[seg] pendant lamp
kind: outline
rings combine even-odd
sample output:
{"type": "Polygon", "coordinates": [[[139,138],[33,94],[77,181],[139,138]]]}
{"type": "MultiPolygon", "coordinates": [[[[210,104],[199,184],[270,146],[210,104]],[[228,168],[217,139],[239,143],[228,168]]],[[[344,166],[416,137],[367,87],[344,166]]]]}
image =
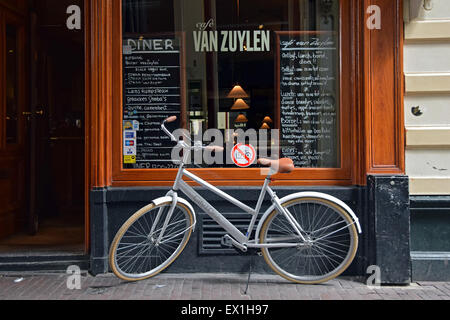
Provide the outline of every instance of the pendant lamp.
{"type": "Polygon", "coordinates": [[[240,99],[237,99],[231,109],[232,110],[241,110],[250,109],[250,107],[243,99],[239,98],[240,99]]]}
{"type": "Polygon", "coordinates": [[[235,122],[238,123],[247,123],[248,121],[247,117],[243,114],[241,114],[236,118],[235,122]]]}
{"type": "Polygon", "coordinates": [[[249,96],[245,91],[240,85],[235,85],[228,95],[227,98],[234,99],[245,98],[249,98],[249,96]]]}
{"type": "Polygon", "coordinates": [[[269,124],[267,123],[273,123],[272,119],[268,116],[266,116],[263,121],[263,123],[269,124]]]}

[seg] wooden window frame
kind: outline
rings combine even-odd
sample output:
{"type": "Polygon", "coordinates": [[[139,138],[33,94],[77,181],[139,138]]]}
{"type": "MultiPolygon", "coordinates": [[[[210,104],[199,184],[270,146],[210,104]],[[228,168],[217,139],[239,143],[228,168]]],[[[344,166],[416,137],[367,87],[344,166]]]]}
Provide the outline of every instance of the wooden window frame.
{"type": "MultiPolygon", "coordinates": [[[[351,120],[352,106],[349,85],[352,78],[351,74],[350,48],[350,21],[341,18],[347,16],[350,11],[349,1],[341,1],[340,6],[340,55],[340,85],[341,89],[340,100],[341,110],[339,114],[341,150],[340,168],[299,168],[289,175],[278,175],[274,178],[278,184],[287,185],[316,184],[341,184],[348,185],[352,183],[351,176],[351,120]]],[[[113,107],[113,125],[115,129],[113,133],[113,180],[115,185],[134,185],[138,184],[165,185],[170,185],[176,177],[176,169],[123,169],[122,144],[122,102],[123,92],[121,72],[122,68],[121,44],[117,40],[122,39],[122,27],[116,29],[112,38],[116,40],[113,46],[116,54],[114,60],[115,69],[114,73],[117,84],[116,96],[113,107]]],[[[259,185],[266,178],[260,174],[260,169],[256,168],[216,168],[206,169],[191,169],[200,177],[217,185],[259,185]]],[[[118,17],[117,21],[122,21],[121,13],[118,17]]]]}
{"type": "MultiPolygon", "coordinates": [[[[347,70],[347,79],[341,85],[341,117],[342,160],[340,169],[298,169],[292,175],[278,175],[274,184],[289,186],[314,185],[365,185],[367,174],[404,174],[404,161],[403,52],[403,0],[341,0],[340,30],[341,66],[341,77],[345,76],[342,71],[347,70]],[[378,5],[382,10],[382,30],[369,30],[366,26],[367,15],[366,8],[370,5],[378,5]]],[[[160,169],[150,170],[123,169],[122,156],[122,28],[121,0],[92,0],[87,3],[86,36],[87,63],[86,71],[87,145],[86,162],[88,169],[86,173],[89,187],[170,186],[175,176],[175,170],[160,169]]],[[[197,174],[216,185],[260,185],[263,178],[259,174],[259,169],[224,169],[193,169],[197,174]]]]}

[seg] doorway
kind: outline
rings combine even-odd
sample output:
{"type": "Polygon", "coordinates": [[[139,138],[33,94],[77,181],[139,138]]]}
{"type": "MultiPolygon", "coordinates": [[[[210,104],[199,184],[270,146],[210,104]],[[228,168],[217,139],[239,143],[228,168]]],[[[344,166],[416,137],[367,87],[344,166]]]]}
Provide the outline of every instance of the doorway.
{"type": "Polygon", "coordinates": [[[0,89],[2,100],[6,101],[2,107],[8,133],[1,136],[4,141],[0,155],[0,162],[10,159],[9,163],[5,163],[5,168],[14,167],[0,174],[0,187],[14,198],[15,207],[6,214],[0,213],[0,219],[7,221],[7,228],[0,228],[0,254],[5,253],[75,252],[80,253],[85,251],[85,131],[84,123],[85,115],[85,85],[84,29],[68,29],[66,22],[68,18],[67,7],[76,5],[83,12],[83,0],[35,0],[24,2],[23,12],[0,3],[2,15],[15,17],[14,24],[19,26],[16,34],[6,19],[1,28],[2,48],[3,55],[2,63],[9,68],[0,68],[6,87],[0,89]],[[14,150],[8,143],[16,132],[16,146],[14,150]],[[11,102],[13,97],[17,97],[15,103],[11,102]],[[11,51],[17,52],[14,59],[11,51]],[[20,173],[14,176],[14,170],[20,173]],[[17,72],[9,72],[10,68],[17,72]],[[12,155],[17,160],[11,160],[12,155]],[[15,36],[16,42],[12,41],[15,36]]]}

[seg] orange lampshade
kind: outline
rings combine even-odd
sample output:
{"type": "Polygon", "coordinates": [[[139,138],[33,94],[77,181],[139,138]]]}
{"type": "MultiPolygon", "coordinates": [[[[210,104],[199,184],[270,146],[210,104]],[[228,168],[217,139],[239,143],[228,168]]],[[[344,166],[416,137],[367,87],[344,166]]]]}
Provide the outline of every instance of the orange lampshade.
{"type": "Polygon", "coordinates": [[[246,98],[250,97],[248,95],[240,85],[235,85],[228,95],[227,98],[237,99],[240,98],[246,98]]]}
{"type": "Polygon", "coordinates": [[[238,123],[247,123],[248,121],[248,120],[244,114],[240,114],[236,119],[235,122],[238,123]]]}
{"type": "Polygon", "coordinates": [[[231,109],[232,110],[241,110],[250,109],[250,107],[244,100],[239,98],[240,99],[237,99],[231,109]]]}
{"type": "Polygon", "coordinates": [[[270,126],[266,123],[264,122],[261,127],[260,129],[267,130],[271,129],[270,128],[270,126]]]}
{"type": "Polygon", "coordinates": [[[272,119],[268,116],[266,116],[263,121],[263,122],[267,124],[268,123],[273,123],[272,119]]]}

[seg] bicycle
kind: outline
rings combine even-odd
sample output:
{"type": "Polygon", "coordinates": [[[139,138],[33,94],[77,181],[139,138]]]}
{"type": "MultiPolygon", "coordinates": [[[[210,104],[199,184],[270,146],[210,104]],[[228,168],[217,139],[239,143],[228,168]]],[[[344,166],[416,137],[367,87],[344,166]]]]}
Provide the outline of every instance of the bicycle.
{"type": "MultiPolygon", "coordinates": [[[[233,246],[244,253],[248,250],[261,250],[262,255],[271,269],[282,277],[295,283],[316,284],[326,282],[338,276],[347,269],[355,257],[358,245],[358,234],[362,233],[358,218],[346,204],[338,199],[326,194],[314,192],[295,193],[280,199],[270,187],[271,177],[274,173],[289,174],[295,169],[292,159],[287,158],[278,160],[259,159],[257,163],[269,169],[255,209],[250,207],[188,171],[185,167],[190,152],[185,152],[179,166],[177,175],[172,188],[165,196],[154,200],[149,204],[132,215],[118,231],[110,247],[109,261],[112,270],[117,277],[127,281],[138,281],[156,276],[174,262],[185,247],[197,222],[193,206],[186,200],[177,195],[180,191],[188,197],[228,233],[222,239],[222,244],[229,247],[233,246]],[[245,234],[239,230],[190,186],[182,178],[188,178],[253,216],[245,234]],[[264,200],[268,193],[272,204],[262,215],[254,233],[253,231],[264,200]]],[[[189,145],[182,140],[177,140],[164,124],[176,121],[177,117],[171,117],[163,121],[161,128],[177,146],[187,151],[200,150],[224,151],[219,147],[189,145]]]]}

